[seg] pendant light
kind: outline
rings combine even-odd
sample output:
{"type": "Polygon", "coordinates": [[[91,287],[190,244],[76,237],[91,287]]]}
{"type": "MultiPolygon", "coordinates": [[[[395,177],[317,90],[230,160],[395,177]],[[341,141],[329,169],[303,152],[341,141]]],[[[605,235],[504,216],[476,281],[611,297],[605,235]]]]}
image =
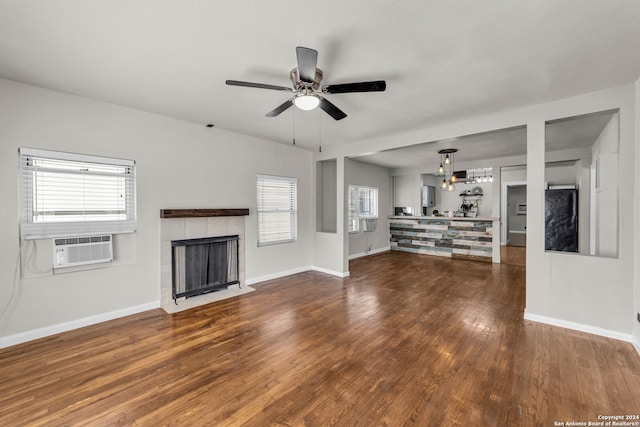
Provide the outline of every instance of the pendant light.
{"type": "Polygon", "coordinates": [[[442,190],[453,191],[455,182],[457,181],[454,171],[454,154],[459,150],[451,148],[449,149],[443,149],[438,151],[441,157],[440,165],[438,171],[439,175],[443,176],[442,186],[442,190]]]}

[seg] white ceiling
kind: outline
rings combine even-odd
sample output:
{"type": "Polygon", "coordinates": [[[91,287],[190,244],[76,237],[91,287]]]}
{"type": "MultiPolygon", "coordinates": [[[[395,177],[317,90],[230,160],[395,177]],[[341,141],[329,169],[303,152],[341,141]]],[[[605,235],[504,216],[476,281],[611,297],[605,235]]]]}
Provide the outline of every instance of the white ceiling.
{"type": "Polygon", "coordinates": [[[476,0],[442,1],[408,0],[399,3],[381,0],[270,1],[156,0],[0,0],[0,77],[148,111],[289,144],[293,136],[293,107],[275,119],[263,116],[288,98],[284,92],[226,86],[224,80],[231,79],[289,86],[288,72],[296,65],[295,46],[317,48],[325,84],[386,79],[387,92],[328,95],[329,99],[349,115],[338,123],[319,110],[309,112],[295,111],[296,145],[315,150],[321,138],[322,145],[344,144],[421,128],[437,123],[528,105],[631,82],[640,77],[640,0],[476,0]]]}
{"type": "MultiPolygon", "coordinates": [[[[438,151],[447,148],[456,148],[455,161],[459,163],[483,165],[483,160],[525,155],[527,151],[526,127],[518,127],[451,139],[417,144],[408,147],[352,157],[356,160],[393,169],[412,168],[436,169],[440,159],[438,151]]],[[[545,148],[547,152],[565,150],[592,146],[612,116],[613,112],[607,111],[602,113],[570,118],[547,124],[545,132],[545,148]]]]}

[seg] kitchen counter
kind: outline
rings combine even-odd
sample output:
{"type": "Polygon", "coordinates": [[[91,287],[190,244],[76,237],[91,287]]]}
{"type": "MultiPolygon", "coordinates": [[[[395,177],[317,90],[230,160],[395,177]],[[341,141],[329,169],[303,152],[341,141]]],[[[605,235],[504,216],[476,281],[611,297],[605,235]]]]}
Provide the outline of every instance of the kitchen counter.
{"type": "Polygon", "coordinates": [[[499,235],[499,217],[446,217],[424,216],[390,216],[391,250],[454,258],[458,258],[479,261],[500,263],[499,235]]]}
{"type": "Polygon", "coordinates": [[[434,216],[407,216],[398,215],[396,216],[389,216],[390,219],[422,219],[445,220],[461,220],[466,221],[464,220],[481,221],[499,221],[499,217],[456,217],[434,216]]]}

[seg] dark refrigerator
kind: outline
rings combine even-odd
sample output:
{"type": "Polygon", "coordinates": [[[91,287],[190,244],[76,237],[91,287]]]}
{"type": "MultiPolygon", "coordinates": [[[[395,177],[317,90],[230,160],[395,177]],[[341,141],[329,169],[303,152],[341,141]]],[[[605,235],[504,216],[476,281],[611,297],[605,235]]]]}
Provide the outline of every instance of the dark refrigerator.
{"type": "Polygon", "coordinates": [[[553,189],[545,191],[545,250],[571,252],[578,252],[578,189],[553,189]]]}

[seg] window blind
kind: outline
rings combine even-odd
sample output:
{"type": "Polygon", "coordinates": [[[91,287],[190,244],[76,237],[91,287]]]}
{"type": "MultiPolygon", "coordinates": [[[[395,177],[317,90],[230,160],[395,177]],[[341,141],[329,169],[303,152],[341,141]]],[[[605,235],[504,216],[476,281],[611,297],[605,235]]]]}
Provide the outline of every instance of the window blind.
{"type": "Polygon", "coordinates": [[[378,217],[378,188],[360,186],[358,189],[358,210],[360,218],[365,218],[372,219],[378,217]]]}
{"type": "Polygon", "coordinates": [[[358,187],[353,185],[349,185],[348,190],[348,233],[354,233],[359,231],[358,201],[358,187]]]}
{"type": "Polygon", "coordinates": [[[258,235],[257,242],[258,246],[295,241],[297,237],[297,179],[293,178],[264,175],[257,175],[257,223],[258,235]]]}
{"type": "Polygon", "coordinates": [[[135,165],[133,161],[25,148],[19,150],[19,171],[21,216],[20,223],[21,238],[28,239],[104,233],[109,234],[131,232],[135,231],[135,165]]]}

